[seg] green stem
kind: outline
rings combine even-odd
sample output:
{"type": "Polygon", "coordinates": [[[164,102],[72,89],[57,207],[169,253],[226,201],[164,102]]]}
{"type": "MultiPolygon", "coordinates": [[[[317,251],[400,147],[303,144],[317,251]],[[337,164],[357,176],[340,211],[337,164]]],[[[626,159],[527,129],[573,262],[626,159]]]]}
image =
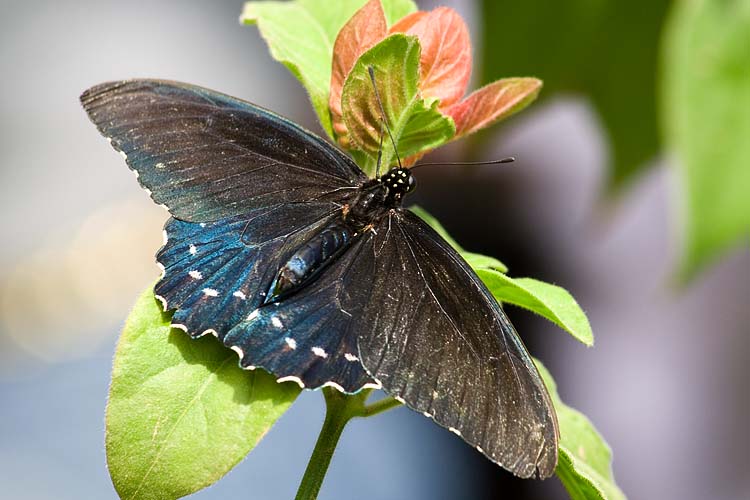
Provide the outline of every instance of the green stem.
{"type": "Polygon", "coordinates": [[[367,417],[375,415],[400,405],[395,399],[388,397],[382,399],[370,405],[365,404],[371,390],[365,390],[353,395],[346,395],[329,388],[324,388],[323,392],[326,403],[326,416],[313,452],[297,492],[296,500],[315,500],[319,492],[341,435],[347,423],[354,417],[367,417]]]}
{"type": "Polygon", "coordinates": [[[389,396],[369,405],[363,407],[361,417],[370,417],[386,411],[401,405],[401,403],[393,398],[389,396]]]}

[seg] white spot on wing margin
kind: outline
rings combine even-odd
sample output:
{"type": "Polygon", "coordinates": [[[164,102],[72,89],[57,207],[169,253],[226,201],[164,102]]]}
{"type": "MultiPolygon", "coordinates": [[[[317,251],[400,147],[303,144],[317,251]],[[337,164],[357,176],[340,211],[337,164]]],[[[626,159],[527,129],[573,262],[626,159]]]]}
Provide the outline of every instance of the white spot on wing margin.
{"type": "Polygon", "coordinates": [[[337,383],[332,381],[328,381],[321,386],[324,387],[331,387],[343,393],[345,393],[346,392],[342,386],[337,383]]]}
{"type": "Polygon", "coordinates": [[[155,298],[160,301],[161,304],[163,308],[163,311],[167,311],[168,309],[168,304],[165,298],[157,294],[154,294],[155,298]]]}
{"type": "Polygon", "coordinates": [[[276,382],[279,383],[290,381],[296,382],[301,388],[305,388],[305,386],[301,379],[295,376],[287,376],[276,379],[276,382]]]}

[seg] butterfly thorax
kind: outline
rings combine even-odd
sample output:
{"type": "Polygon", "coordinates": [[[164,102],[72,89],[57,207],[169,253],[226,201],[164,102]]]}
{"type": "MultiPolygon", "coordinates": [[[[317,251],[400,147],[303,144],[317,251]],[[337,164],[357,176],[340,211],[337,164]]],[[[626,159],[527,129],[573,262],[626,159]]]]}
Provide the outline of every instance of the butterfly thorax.
{"type": "Polygon", "coordinates": [[[275,302],[295,292],[314,280],[318,273],[331,263],[352,244],[354,240],[372,228],[388,211],[401,206],[404,196],[414,189],[415,181],[408,169],[400,168],[391,170],[381,177],[373,180],[364,185],[356,197],[348,204],[342,206],[339,216],[326,225],[311,238],[296,250],[280,268],[266,295],[265,303],[275,302]]]}
{"type": "Polygon", "coordinates": [[[386,189],[386,203],[394,206],[400,206],[406,194],[414,190],[416,186],[416,180],[408,168],[393,168],[377,180],[386,189]]]}
{"type": "Polygon", "coordinates": [[[370,181],[362,187],[356,200],[347,207],[344,215],[355,224],[359,223],[362,227],[367,226],[378,220],[390,210],[401,207],[405,195],[413,191],[416,185],[416,180],[407,168],[393,168],[382,176],[370,181]]]}

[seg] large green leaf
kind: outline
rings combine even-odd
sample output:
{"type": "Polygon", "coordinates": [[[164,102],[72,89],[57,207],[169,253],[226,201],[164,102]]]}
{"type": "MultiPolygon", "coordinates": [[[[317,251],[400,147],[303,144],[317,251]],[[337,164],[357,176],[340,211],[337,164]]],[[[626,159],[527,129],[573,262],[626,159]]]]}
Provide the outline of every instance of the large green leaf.
{"type": "Polygon", "coordinates": [[[592,346],[594,342],[592,330],[585,314],[570,293],[561,287],[529,278],[511,278],[495,269],[477,268],[476,272],[498,301],[522,307],[538,314],[551,321],[569,333],[578,340],[588,346],[592,346]]]}
{"type": "Polygon", "coordinates": [[[248,372],[239,368],[236,354],[209,336],[193,341],[181,330],[170,330],[170,315],[163,314],[150,286],[138,300],[126,323],[115,354],[106,420],[106,445],[108,466],[114,485],[121,498],[156,500],[182,497],[214,483],[247,455],[296,398],[300,390],[295,383],[278,384],[272,376],[261,370],[248,372]]]}
{"type": "Polygon", "coordinates": [[[508,270],[507,266],[495,258],[472,252],[462,251],[461,255],[472,268],[476,270],[481,269],[487,269],[501,272],[506,274],[508,270]]]}
{"type": "MultiPolygon", "coordinates": [[[[455,133],[455,126],[451,118],[440,113],[437,108],[438,101],[428,102],[422,98],[418,87],[419,81],[420,47],[417,37],[395,34],[386,38],[360,56],[345,82],[342,94],[343,117],[353,146],[367,154],[369,159],[362,167],[368,175],[373,175],[380,146],[380,121],[381,113],[368,69],[373,68],[377,86],[387,122],[401,157],[405,158],[436,147],[450,140],[455,133]]],[[[386,136],[382,146],[382,164],[385,168],[396,162],[393,146],[386,136]]]]}
{"type": "Polygon", "coordinates": [[[732,245],[742,241],[747,246],[750,230],[750,0],[740,0],[724,2],[701,0],[681,0],[674,5],[664,42],[663,123],[667,142],[676,154],[683,194],[682,204],[685,234],[685,244],[681,269],[684,276],[688,276],[732,245]]]}
{"type": "Polygon", "coordinates": [[[563,2],[552,2],[545,0],[529,0],[521,2],[509,0],[482,0],[482,14],[479,18],[483,24],[482,55],[482,82],[488,82],[507,75],[533,75],[544,81],[543,98],[569,94],[578,94],[588,98],[598,112],[611,144],[612,169],[609,180],[613,186],[628,179],[658,151],[658,130],[656,116],[656,82],[658,53],[656,49],[669,0],[636,0],[627,2],[615,0],[571,0],[563,2]]]}
{"type": "MultiPolygon", "coordinates": [[[[311,101],[325,131],[332,137],[331,119],[328,107],[328,99],[331,74],[333,44],[340,29],[353,14],[364,4],[366,0],[298,0],[294,1],[252,1],[245,4],[240,20],[245,24],[257,24],[261,34],[268,45],[272,56],[287,67],[303,85],[309,94],[311,101]]],[[[412,0],[383,0],[383,7],[389,23],[417,9],[412,0]]]]}
{"type": "Polygon", "coordinates": [[[573,500],[624,500],[625,496],[615,483],[611,466],[611,449],[585,415],[564,404],[559,397],[555,383],[547,369],[538,360],[534,360],[551,396],[557,414],[560,432],[559,456],[556,473],[573,500]]]}

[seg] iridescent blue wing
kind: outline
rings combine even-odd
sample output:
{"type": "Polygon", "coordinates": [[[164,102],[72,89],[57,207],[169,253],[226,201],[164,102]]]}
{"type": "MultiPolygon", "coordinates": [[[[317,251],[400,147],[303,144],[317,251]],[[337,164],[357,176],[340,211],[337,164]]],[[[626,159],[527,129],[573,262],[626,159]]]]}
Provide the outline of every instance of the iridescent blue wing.
{"type": "Polygon", "coordinates": [[[539,476],[548,478],[554,471],[557,458],[558,431],[555,413],[546,388],[525,347],[499,305],[481,281],[456,251],[418,217],[405,210],[394,210],[375,228],[377,235],[367,240],[348,273],[362,281],[347,284],[348,297],[341,305],[357,319],[349,325],[358,337],[359,356],[365,368],[386,391],[460,436],[495,462],[521,477],[539,476]]]}
{"type": "MultiPolygon", "coordinates": [[[[306,241],[341,214],[341,208],[368,178],[350,159],[330,144],[283,118],[247,102],[192,85],[154,80],[136,80],[102,84],[86,91],[80,98],[89,116],[136,173],[140,183],[176,217],[165,225],[165,244],[156,257],[164,272],[154,291],[167,310],[173,310],[173,325],[196,337],[210,332],[221,339],[260,307],[278,268],[306,241]]],[[[295,368],[272,363],[267,367],[279,377],[299,375],[296,380],[312,388],[327,384],[353,392],[372,382],[357,360],[341,363],[332,354],[357,352],[350,337],[337,336],[333,315],[326,319],[328,342],[319,344],[331,354],[330,360],[307,348],[309,360],[294,360],[295,368]]],[[[265,342],[253,355],[268,353],[281,341],[288,349],[291,342],[278,337],[277,317],[267,323],[265,342]]],[[[310,324],[326,310],[321,306],[306,317],[309,341],[314,341],[315,326],[310,324]]],[[[323,294],[312,298],[298,309],[315,308],[323,294]]],[[[300,354],[306,340],[300,335],[300,354]]]]}
{"type": "Polygon", "coordinates": [[[347,392],[355,392],[373,383],[356,358],[356,347],[353,335],[344,335],[350,317],[337,306],[337,295],[341,286],[336,281],[348,268],[352,254],[348,252],[311,285],[281,302],[261,307],[277,271],[303,243],[341,214],[340,206],[331,203],[308,202],[277,205],[209,223],[194,223],[171,219],[165,226],[165,246],[157,253],[157,260],[165,271],[154,290],[166,309],[175,309],[172,324],[195,337],[211,333],[241,354],[241,366],[248,368],[263,367],[282,380],[293,380],[309,389],[330,385],[347,392]]]}
{"type": "Polygon", "coordinates": [[[371,285],[372,279],[371,273],[362,272],[361,265],[357,273],[353,273],[353,266],[371,235],[367,233],[360,237],[314,281],[282,301],[263,306],[251,312],[245,320],[230,330],[223,340],[225,345],[234,349],[241,355],[241,366],[248,368],[261,367],[274,374],[281,380],[295,380],[300,386],[313,389],[323,386],[332,386],[342,391],[352,393],[366,387],[380,388],[379,384],[372,380],[362,367],[357,354],[356,338],[357,310],[348,311],[342,304],[349,301],[350,287],[360,290],[371,285]]]}
{"type": "Polygon", "coordinates": [[[333,199],[367,181],[366,177],[351,159],[322,139],[278,115],[247,102],[216,92],[188,84],[154,80],[133,80],[101,84],[83,92],[81,101],[90,118],[115,149],[121,152],[143,187],[147,189],[156,203],[164,204],[177,219],[204,222],[244,214],[256,209],[278,204],[333,199]]]}

